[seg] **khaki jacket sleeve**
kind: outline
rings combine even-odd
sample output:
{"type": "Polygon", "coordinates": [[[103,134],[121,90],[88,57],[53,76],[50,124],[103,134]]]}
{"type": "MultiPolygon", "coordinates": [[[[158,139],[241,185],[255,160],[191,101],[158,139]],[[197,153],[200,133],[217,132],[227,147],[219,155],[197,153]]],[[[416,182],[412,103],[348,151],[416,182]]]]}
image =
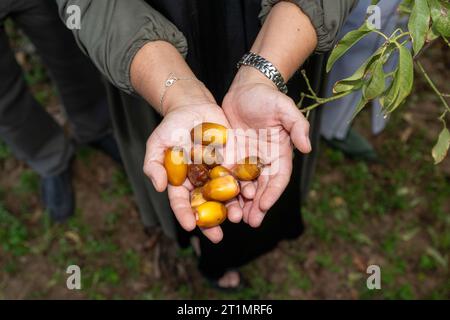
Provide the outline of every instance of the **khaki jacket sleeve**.
{"type": "MultiPolygon", "coordinates": [[[[316,53],[324,53],[332,49],[336,41],[339,31],[343,25],[347,16],[357,3],[357,0],[290,0],[290,2],[295,3],[309,18],[315,28],[318,38],[318,44],[316,49],[316,53]]],[[[259,16],[262,21],[265,19],[273,6],[281,0],[262,0],[261,3],[262,9],[259,16]]]]}
{"type": "Polygon", "coordinates": [[[142,0],[56,0],[59,8],[59,13],[64,22],[73,17],[73,13],[79,10],[81,14],[80,29],[73,30],[76,41],[84,53],[89,56],[92,61],[111,83],[126,92],[134,93],[130,79],[130,68],[132,60],[139,49],[149,41],[164,40],[174,45],[183,56],[187,55],[187,41],[183,34],[167,19],[142,0]]]}

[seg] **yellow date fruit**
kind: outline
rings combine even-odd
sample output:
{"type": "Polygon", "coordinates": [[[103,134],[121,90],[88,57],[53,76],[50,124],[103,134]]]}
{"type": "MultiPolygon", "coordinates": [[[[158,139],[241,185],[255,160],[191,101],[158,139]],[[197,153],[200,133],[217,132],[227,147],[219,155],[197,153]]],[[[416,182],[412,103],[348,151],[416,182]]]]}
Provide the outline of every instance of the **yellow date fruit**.
{"type": "Polygon", "coordinates": [[[166,150],[164,160],[164,166],[166,170],[169,183],[174,186],[179,186],[183,184],[187,177],[188,166],[186,156],[184,150],[180,148],[173,147],[166,150]]]}
{"type": "Polygon", "coordinates": [[[240,164],[236,164],[232,169],[233,175],[238,179],[242,181],[251,181],[256,179],[260,176],[263,166],[259,158],[255,157],[247,157],[240,164]]]}
{"type": "Polygon", "coordinates": [[[213,168],[216,166],[221,164],[224,160],[222,154],[217,150],[215,146],[211,145],[207,146],[199,145],[194,145],[191,150],[191,159],[194,164],[205,164],[209,168],[213,168]]]}
{"type": "Polygon", "coordinates": [[[196,216],[197,226],[203,228],[209,228],[217,226],[224,222],[227,216],[227,210],[224,204],[217,202],[213,201],[209,201],[202,204],[195,208],[195,212],[196,216]]]}
{"type": "Polygon", "coordinates": [[[227,128],[222,125],[214,123],[206,122],[198,125],[194,127],[191,131],[191,140],[195,143],[206,145],[225,145],[227,140],[227,128]]]}
{"type": "Polygon", "coordinates": [[[213,168],[209,171],[209,176],[212,180],[213,179],[226,176],[229,175],[231,175],[231,171],[224,167],[219,165],[213,168]]]}
{"type": "Polygon", "coordinates": [[[197,188],[193,190],[191,194],[191,207],[194,208],[194,209],[207,201],[208,200],[204,199],[202,192],[202,188],[197,188]]]}
{"type": "Polygon", "coordinates": [[[220,177],[211,180],[206,183],[203,187],[203,196],[208,200],[212,200],[224,202],[229,200],[235,197],[239,194],[240,190],[239,185],[236,179],[231,175],[220,177]]]}
{"type": "Polygon", "coordinates": [[[198,187],[200,187],[204,185],[209,179],[209,172],[207,166],[202,164],[189,164],[188,167],[188,177],[193,186],[198,187]]]}

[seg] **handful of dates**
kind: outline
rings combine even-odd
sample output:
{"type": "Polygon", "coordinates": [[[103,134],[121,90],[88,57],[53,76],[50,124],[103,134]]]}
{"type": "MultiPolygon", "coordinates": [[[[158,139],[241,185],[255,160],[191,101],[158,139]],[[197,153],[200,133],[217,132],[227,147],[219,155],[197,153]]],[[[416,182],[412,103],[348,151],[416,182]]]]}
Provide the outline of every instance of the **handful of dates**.
{"type": "Polygon", "coordinates": [[[191,138],[194,144],[188,156],[183,148],[175,147],[170,148],[165,151],[164,165],[166,170],[169,183],[174,186],[181,186],[187,178],[195,188],[191,193],[191,206],[196,214],[197,227],[208,228],[219,225],[227,219],[227,210],[225,203],[239,195],[240,189],[238,181],[251,181],[256,179],[260,176],[263,166],[259,158],[255,157],[247,157],[229,169],[221,165],[224,158],[217,152],[215,147],[222,147],[226,145],[227,139],[227,128],[219,124],[211,123],[203,123],[191,129],[191,138]]]}

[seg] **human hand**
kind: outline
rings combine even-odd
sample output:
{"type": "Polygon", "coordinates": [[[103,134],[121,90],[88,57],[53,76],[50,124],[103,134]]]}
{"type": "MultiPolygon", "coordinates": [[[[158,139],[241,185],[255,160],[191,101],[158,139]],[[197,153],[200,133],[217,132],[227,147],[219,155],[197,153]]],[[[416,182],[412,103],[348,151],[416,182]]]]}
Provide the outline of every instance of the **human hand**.
{"type": "MultiPolygon", "coordinates": [[[[170,204],[180,225],[187,231],[192,231],[196,226],[196,221],[195,216],[190,204],[190,193],[194,188],[188,179],[180,186],[176,186],[168,185],[168,181],[166,171],[164,167],[164,154],[165,150],[173,146],[184,147],[189,151],[188,146],[190,142],[190,131],[197,124],[205,122],[211,122],[220,124],[226,127],[230,126],[221,108],[217,105],[210,94],[198,95],[194,97],[190,96],[194,89],[190,90],[183,90],[182,86],[188,86],[193,84],[179,82],[165,101],[164,117],[161,123],[152,133],[147,142],[146,149],[146,154],[144,162],[144,172],[151,180],[156,190],[161,192],[168,188],[168,193],[170,204]]],[[[231,221],[239,221],[242,215],[242,211],[237,201],[231,201],[227,203],[228,216],[231,221]]],[[[202,230],[203,234],[213,242],[218,243],[223,237],[223,233],[221,228],[219,226],[202,230]]]]}
{"type": "MultiPolygon", "coordinates": [[[[262,222],[267,211],[272,207],[282,194],[289,182],[292,171],[293,148],[292,144],[300,151],[307,154],[312,150],[309,138],[309,123],[297,107],[292,99],[280,92],[272,82],[254,68],[244,66],[240,68],[223,102],[222,107],[232,129],[255,130],[256,135],[246,136],[246,145],[266,143],[268,150],[278,150],[275,154],[263,154],[258,146],[257,154],[267,165],[256,182],[247,184],[241,188],[246,189],[245,195],[249,195],[248,199],[240,198],[243,207],[243,220],[253,227],[258,227],[262,222]],[[267,135],[262,135],[257,131],[261,129],[268,129],[267,135]]],[[[246,148],[240,145],[241,149],[246,148]]]]}

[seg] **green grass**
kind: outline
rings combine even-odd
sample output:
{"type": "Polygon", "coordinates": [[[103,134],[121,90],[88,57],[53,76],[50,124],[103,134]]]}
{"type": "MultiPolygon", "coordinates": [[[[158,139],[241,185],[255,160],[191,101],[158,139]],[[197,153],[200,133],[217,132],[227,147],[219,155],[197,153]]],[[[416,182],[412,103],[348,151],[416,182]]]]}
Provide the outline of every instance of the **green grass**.
{"type": "Polygon", "coordinates": [[[123,260],[124,265],[129,273],[134,277],[138,276],[140,268],[141,261],[141,257],[139,253],[131,249],[128,249],[123,255],[123,260]]]}
{"type": "Polygon", "coordinates": [[[116,229],[117,225],[118,222],[121,216],[121,214],[117,211],[113,211],[115,212],[110,212],[105,214],[104,219],[104,226],[106,230],[113,231],[116,229]]]}
{"type": "Polygon", "coordinates": [[[118,245],[113,242],[109,240],[105,239],[98,240],[92,237],[88,237],[85,242],[83,249],[87,255],[92,255],[106,253],[110,254],[118,252],[118,245]]]}
{"type": "MultiPolygon", "coordinates": [[[[23,256],[29,252],[29,247],[27,243],[28,237],[28,232],[26,226],[21,223],[21,221],[5,209],[0,202],[0,241],[2,249],[4,252],[12,254],[14,256],[23,256]]],[[[8,269],[14,269],[11,264],[8,269]]]]}
{"type": "Polygon", "coordinates": [[[15,188],[15,191],[20,194],[24,195],[29,194],[37,194],[39,191],[39,187],[40,179],[38,175],[34,172],[30,170],[26,170],[21,173],[19,180],[15,188]]]}
{"type": "Polygon", "coordinates": [[[84,165],[89,166],[89,165],[91,162],[92,156],[95,152],[94,149],[91,148],[86,146],[80,146],[77,151],[76,158],[84,164],[84,165]]]}
{"type": "Polygon", "coordinates": [[[138,298],[144,300],[155,300],[164,299],[165,295],[163,291],[163,286],[161,283],[157,282],[156,283],[152,283],[148,291],[143,292],[138,298]]]}
{"type": "MultiPolygon", "coordinates": [[[[35,59],[30,62],[31,68],[25,72],[25,79],[27,83],[29,86],[33,86],[44,83],[47,83],[49,79],[45,68],[40,62],[37,57],[32,59],[35,59]]],[[[46,93],[44,94],[50,96],[50,93],[46,93]]]]}
{"type": "Polygon", "coordinates": [[[304,291],[308,291],[312,288],[312,284],[310,279],[308,275],[304,273],[298,271],[298,267],[297,267],[292,263],[288,263],[287,266],[288,282],[288,286],[291,287],[293,286],[300,289],[304,291]]]}
{"type": "Polygon", "coordinates": [[[339,273],[340,269],[333,259],[333,257],[328,253],[321,253],[323,254],[318,254],[315,259],[315,261],[320,268],[323,268],[335,273],[339,273]]]}
{"type": "MultiPolygon", "coordinates": [[[[80,265],[82,272],[83,297],[95,299],[136,298],[145,299],[183,298],[211,299],[247,299],[268,298],[283,299],[297,294],[315,298],[317,294],[329,296],[327,284],[313,282],[318,277],[334,278],[336,287],[344,289],[345,295],[352,289],[361,299],[413,299],[417,298],[448,299],[450,285],[448,263],[450,248],[450,186],[448,174],[439,166],[433,166],[430,155],[431,144],[427,127],[417,127],[407,143],[399,143],[399,132],[410,126],[399,113],[391,119],[377,150],[384,163],[374,165],[348,159],[339,151],[321,146],[321,157],[312,189],[312,194],[303,211],[307,231],[300,240],[280,245],[276,257],[281,275],[269,281],[266,275],[273,271],[264,258],[244,267],[242,271],[251,286],[239,292],[230,294],[214,292],[201,278],[193,280],[202,283],[181,282],[169,285],[171,279],[154,279],[152,273],[153,251],[135,246],[129,247],[119,239],[129,235],[118,227],[129,222],[128,206],[120,202],[132,198],[132,190],[123,170],[118,169],[112,172],[111,180],[99,197],[108,209],[103,214],[98,227],[87,223],[83,215],[83,204],[79,204],[75,217],[62,226],[52,224],[45,213],[40,222],[30,223],[30,214],[38,209],[35,199],[39,192],[39,177],[29,169],[23,170],[14,186],[0,187],[0,279],[20,279],[27,268],[20,262],[25,259],[32,262],[34,258],[44,256],[49,265],[55,270],[46,287],[38,288],[27,297],[47,298],[52,287],[62,284],[66,278],[65,269],[70,264],[80,265]],[[381,268],[382,290],[367,290],[366,283],[365,263],[379,264],[381,268]],[[130,281],[147,285],[130,295],[128,289],[130,281]],[[20,204],[10,208],[19,208],[18,213],[7,210],[6,203],[12,199],[20,204]],[[338,174],[338,179],[329,184],[324,176],[338,174]]],[[[55,96],[55,90],[38,58],[27,59],[26,82],[32,86],[36,99],[45,106],[55,96]]],[[[97,165],[94,150],[85,146],[77,151],[77,159],[93,171],[97,165]]],[[[195,268],[195,257],[193,249],[178,250],[174,262],[195,268]]],[[[8,20],[6,27],[14,45],[21,45],[25,41],[8,20]]],[[[0,165],[12,156],[10,148],[0,140],[0,165]]],[[[430,102],[429,97],[415,97],[420,101],[430,102]]]]}
{"type": "Polygon", "coordinates": [[[132,195],[132,189],[130,184],[124,171],[120,169],[116,169],[113,173],[112,178],[112,183],[110,187],[104,190],[101,194],[103,201],[107,202],[111,202],[116,199],[132,195]]]}
{"type": "Polygon", "coordinates": [[[0,161],[8,159],[11,155],[11,152],[8,146],[1,140],[0,141],[0,161]]]}

